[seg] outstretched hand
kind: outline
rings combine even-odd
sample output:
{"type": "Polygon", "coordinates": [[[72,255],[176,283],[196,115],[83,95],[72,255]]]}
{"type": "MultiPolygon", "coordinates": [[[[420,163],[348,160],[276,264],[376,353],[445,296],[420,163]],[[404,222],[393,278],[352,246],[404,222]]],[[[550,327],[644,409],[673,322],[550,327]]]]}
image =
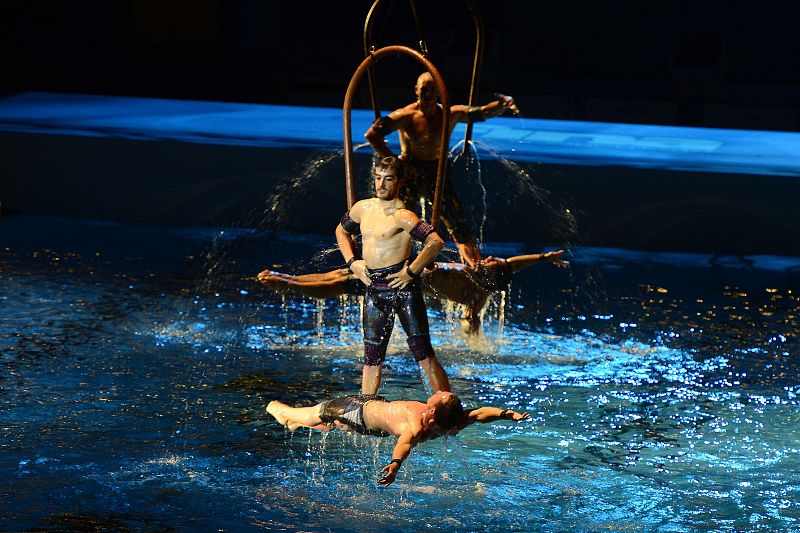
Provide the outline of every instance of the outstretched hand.
{"type": "Polygon", "coordinates": [[[570,262],[561,257],[567,252],[563,249],[561,250],[548,252],[543,255],[543,259],[549,262],[555,266],[562,268],[567,268],[570,266],[570,262]]]}
{"type": "Polygon", "coordinates": [[[376,481],[379,485],[386,486],[390,485],[395,479],[400,468],[400,465],[395,462],[393,462],[382,468],[381,472],[385,472],[385,475],[376,481]]]}
{"type": "Polygon", "coordinates": [[[494,96],[497,98],[504,110],[509,110],[515,115],[520,115],[520,110],[516,105],[514,101],[513,97],[499,93],[494,93],[494,96]]]}
{"type": "Polygon", "coordinates": [[[510,414],[511,412],[511,420],[516,421],[526,420],[531,418],[531,416],[528,412],[520,413],[519,413],[515,411],[509,411],[510,414]]]}
{"type": "Polygon", "coordinates": [[[476,265],[476,268],[481,267],[491,267],[498,266],[507,261],[502,258],[497,258],[494,256],[490,255],[486,257],[479,260],[476,265]]]}

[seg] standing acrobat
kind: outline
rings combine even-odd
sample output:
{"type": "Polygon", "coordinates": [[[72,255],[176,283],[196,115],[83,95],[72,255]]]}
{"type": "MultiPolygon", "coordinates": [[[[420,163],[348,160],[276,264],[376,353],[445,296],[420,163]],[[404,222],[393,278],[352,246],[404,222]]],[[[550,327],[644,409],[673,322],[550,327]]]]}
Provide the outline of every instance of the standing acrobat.
{"type": "Polygon", "coordinates": [[[397,312],[407,337],[409,349],[427,375],[434,391],[450,391],[448,379],[431,346],[427,314],[420,283],[420,275],[424,268],[434,260],[445,244],[431,226],[418,218],[398,197],[403,181],[403,165],[396,157],[383,158],[376,166],[374,173],[375,197],[357,202],[342,218],[335,232],[339,248],[348,267],[367,287],[364,302],[363,332],[364,336],[364,363],[361,388],[362,394],[377,394],[380,385],[383,363],[397,312]],[[417,257],[410,261],[412,238],[425,244],[417,257]],[[363,260],[358,260],[353,236],[361,233],[363,260]]]}

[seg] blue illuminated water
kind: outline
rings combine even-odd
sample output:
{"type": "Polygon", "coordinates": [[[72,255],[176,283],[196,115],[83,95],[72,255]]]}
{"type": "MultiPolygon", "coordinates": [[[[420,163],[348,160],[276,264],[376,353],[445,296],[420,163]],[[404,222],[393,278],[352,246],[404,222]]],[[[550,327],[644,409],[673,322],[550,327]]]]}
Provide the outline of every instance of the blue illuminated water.
{"type": "MultiPolygon", "coordinates": [[[[284,430],[263,411],[270,398],[302,405],[358,389],[360,340],[358,299],[318,301],[273,295],[252,279],[265,266],[288,271],[335,266],[330,236],[302,236],[245,230],[183,229],[86,222],[18,215],[0,221],[0,530],[169,531],[421,531],[446,529],[456,531],[757,531],[800,530],[800,474],[798,324],[800,309],[800,258],[709,256],[575,248],[568,273],[542,264],[518,274],[504,303],[498,297],[487,312],[484,338],[478,343],[459,334],[450,307],[432,302],[433,342],[456,391],[467,405],[493,404],[532,412],[532,421],[469,427],[458,438],[419,446],[393,486],[382,490],[374,481],[390,456],[391,440],[284,430]]],[[[417,365],[404,354],[404,340],[398,336],[391,343],[383,392],[391,398],[425,398],[417,365]]],[[[524,246],[506,243],[493,249],[504,255],[524,251],[524,246]]]]}

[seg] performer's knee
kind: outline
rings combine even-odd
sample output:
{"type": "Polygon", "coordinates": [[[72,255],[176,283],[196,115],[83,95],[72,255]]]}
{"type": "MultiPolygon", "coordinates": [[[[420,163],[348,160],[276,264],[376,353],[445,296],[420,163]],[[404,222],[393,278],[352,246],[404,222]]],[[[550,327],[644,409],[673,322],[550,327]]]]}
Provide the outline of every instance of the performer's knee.
{"type": "Polygon", "coordinates": [[[408,346],[416,362],[419,362],[426,359],[430,356],[435,355],[430,340],[430,336],[426,334],[422,335],[419,335],[408,337],[408,346]]]}
{"type": "Polygon", "coordinates": [[[374,366],[382,364],[384,362],[387,349],[387,345],[383,344],[376,344],[365,340],[364,349],[364,364],[368,366],[374,366]]]}

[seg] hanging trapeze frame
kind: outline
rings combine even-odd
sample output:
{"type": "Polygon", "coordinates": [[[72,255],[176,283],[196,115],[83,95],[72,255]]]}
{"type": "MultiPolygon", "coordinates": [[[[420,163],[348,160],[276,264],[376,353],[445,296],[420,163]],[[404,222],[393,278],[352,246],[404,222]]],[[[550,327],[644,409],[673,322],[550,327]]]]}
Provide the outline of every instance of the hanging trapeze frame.
{"type": "MultiPolygon", "coordinates": [[[[476,41],[468,106],[476,106],[477,95],[484,48],[484,23],[474,0],[465,0],[474,22],[476,33],[476,41]]],[[[380,5],[388,2],[392,7],[394,0],[376,0],[368,12],[364,28],[364,52],[366,57],[374,52],[373,35],[373,23],[374,17],[380,5]]],[[[368,75],[371,102],[376,120],[380,118],[380,109],[377,92],[377,85],[375,79],[374,69],[369,68],[368,75]]],[[[414,0],[409,0],[411,10],[417,27],[421,56],[428,57],[427,45],[421,30],[414,0]]],[[[466,156],[469,152],[469,146],[473,129],[473,123],[467,123],[464,140],[464,144],[461,155],[466,156]]]]}
{"type": "MultiPolygon", "coordinates": [[[[398,45],[391,45],[372,52],[363,61],[356,70],[348,86],[343,107],[344,162],[345,166],[346,192],[348,210],[356,203],[355,192],[355,173],[354,168],[351,117],[353,99],[359,83],[365,72],[381,57],[391,54],[406,55],[421,63],[432,76],[438,90],[442,104],[442,115],[443,125],[449,124],[450,116],[450,107],[449,96],[444,81],[438,70],[423,54],[409,47],[398,45]]],[[[440,150],[438,161],[436,185],[430,223],[435,227],[439,214],[447,162],[450,133],[449,127],[442,127],[440,150]]]]}

